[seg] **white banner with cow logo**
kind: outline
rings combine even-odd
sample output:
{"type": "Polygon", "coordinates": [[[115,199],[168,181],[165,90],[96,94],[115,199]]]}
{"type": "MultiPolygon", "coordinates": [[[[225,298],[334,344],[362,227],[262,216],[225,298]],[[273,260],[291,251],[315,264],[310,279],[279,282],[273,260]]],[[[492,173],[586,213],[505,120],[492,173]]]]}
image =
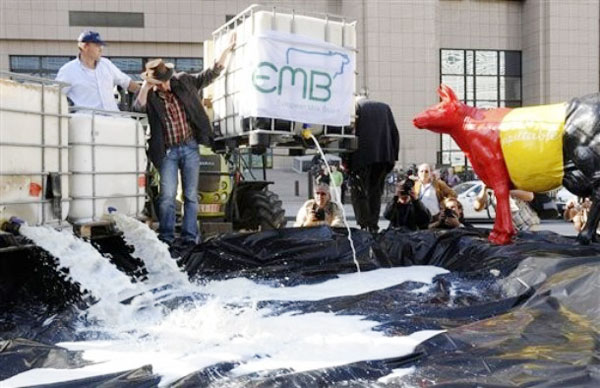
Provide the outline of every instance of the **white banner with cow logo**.
{"type": "Polygon", "coordinates": [[[302,36],[274,31],[269,31],[250,38],[246,47],[244,79],[239,107],[241,115],[245,117],[267,117],[287,120],[310,124],[321,124],[335,126],[349,125],[354,108],[353,95],[354,91],[355,53],[336,45],[302,36]]]}

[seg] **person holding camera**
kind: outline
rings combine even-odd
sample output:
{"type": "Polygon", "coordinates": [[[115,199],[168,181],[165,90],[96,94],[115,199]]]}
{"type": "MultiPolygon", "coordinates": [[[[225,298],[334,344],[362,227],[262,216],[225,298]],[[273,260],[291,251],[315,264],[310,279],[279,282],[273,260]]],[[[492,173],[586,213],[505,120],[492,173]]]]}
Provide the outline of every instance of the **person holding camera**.
{"type": "Polygon", "coordinates": [[[569,222],[573,222],[574,227],[577,232],[580,232],[584,227],[587,220],[589,211],[591,207],[591,201],[589,197],[582,198],[574,197],[567,202],[563,215],[564,220],[569,222]]]}
{"type": "Polygon", "coordinates": [[[429,164],[424,163],[418,166],[418,179],[416,182],[414,189],[418,197],[428,209],[434,218],[439,215],[442,208],[442,204],[445,198],[451,197],[456,198],[457,196],[456,192],[449,187],[444,181],[435,177],[429,164]]]}
{"type": "Polygon", "coordinates": [[[430,229],[452,229],[462,227],[473,227],[464,220],[463,206],[458,199],[451,197],[447,197],[442,202],[442,209],[438,215],[433,218],[433,222],[429,226],[430,229]]]}
{"type": "Polygon", "coordinates": [[[322,183],[317,183],[314,187],[314,198],[305,202],[298,212],[294,226],[297,227],[304,227],[324,225],[328,225],[332,227],[343,227],[344,223],[341,209],[337,204],[331,201],[331,197],[329,185],[322,183]]]}
{"type": "MultiPolygon", "coordinates": [[[[537,213],[527,204],[534,199],[534,193],[532,192],[518,189],[512,189],[510,192],[509,201],[512,219],[514,227],[517,231],[537,231],[540,224],[540,219],[537,213]]],[[[480,193],[477,196],[473,204],[474,211],[480,211],[488,207],[490,200],[495,204],[495,195],[490,199],[487,186],[484,186],[480,193]]]]}
{"type": "Polygon", "coordinates": [[[405,178],[396,185],[396,194],[386,208],[384,212],[384,218],[390,221],[389,227],[395,228],[404,227],[414,231],[420,229],[427,229],[431,216],[429,211],[421,201],[417,197],[414,191],[414,181],[409,178],[405,178]]]}

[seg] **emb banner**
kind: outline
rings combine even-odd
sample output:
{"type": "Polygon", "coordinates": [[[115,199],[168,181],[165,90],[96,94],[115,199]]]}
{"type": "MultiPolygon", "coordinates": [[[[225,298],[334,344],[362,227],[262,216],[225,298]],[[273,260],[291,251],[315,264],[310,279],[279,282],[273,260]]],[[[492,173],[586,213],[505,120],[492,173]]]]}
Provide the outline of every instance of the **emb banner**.
{"type": "Polygon", "coordinates": [[[297,35],[273,31],[269,31],[251,38],[245,51],[249,61],[245,70],[241,93],[240,112],[243,117],[264,117],[281,119],[310,124],[321,124],[335,126],[349,125],[354,106],[353,97],[354,89],[355,53],[336,45],[297,35]]]}

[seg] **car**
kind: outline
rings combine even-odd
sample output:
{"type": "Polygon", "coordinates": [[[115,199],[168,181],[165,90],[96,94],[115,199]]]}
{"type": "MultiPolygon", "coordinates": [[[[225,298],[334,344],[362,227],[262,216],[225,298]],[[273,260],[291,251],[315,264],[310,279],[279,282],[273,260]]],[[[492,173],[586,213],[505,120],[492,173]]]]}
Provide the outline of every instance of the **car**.
{"type": "MultiPolygon", "coordinates": [[[[478,180],[473,180],[462,183],[453,187],[464,209],[464,217],[468,219],[486,219],[491,220],[495,219],[495,199],[491,198],[490,199],[488,208],[479,212],[475,211],[473,205],[476,197],[481,191],[484,185],[482,181],[478,180]]],[[[547,193],[535,193],[534,199],[529,204],[541,219],[555,219],[561,216],[566,200],[561,204],[558,199],[555,202],[547,193]]],[[[491,190],[488,188],[488,195],[493,195],[491,190]]]]}
{"type": "Polygon", "coordinates": [[[474,210],[474,203],[476,198],[481,192],[483,190],[484,184],[481,180],[474,180],[461,183],[452,188],[457,194],[458,199],[461,203],[463,207],[464,218],[469,219],[482,219],[493,220],[495,217],[495,208],[491,206],[484,210],[478,212],[474,210]]]}

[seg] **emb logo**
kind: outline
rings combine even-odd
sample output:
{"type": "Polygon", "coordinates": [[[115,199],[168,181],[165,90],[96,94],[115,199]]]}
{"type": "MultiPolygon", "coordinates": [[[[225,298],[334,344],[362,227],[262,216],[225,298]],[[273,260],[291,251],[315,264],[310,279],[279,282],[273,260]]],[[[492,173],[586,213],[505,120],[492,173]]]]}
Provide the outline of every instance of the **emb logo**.
{"type": "Polygon", "coordinates": [[[328,102],[331,98],[331,86],[335,78],[344,73],[344,67],[350,63],[350,58],[344,53],[329,51],[323,52],[302,50],[293,48],[289,48],[286,53],[286,65],[279,68],[271,62],[267,61],[260,62],[252,73],[252,82],[255,89],[262,93],[268,94],[276,92],[280,96],[284,89],[302,87],[302,99],[308,99],[313,101],[328,102]],[[310,59],[302,56],[322,56],[314,58],[314,62],[324,62],[333,70],[329,72],[304,66],[293,66],[289,63],[297,62],[310,63],[310,59]]]}

